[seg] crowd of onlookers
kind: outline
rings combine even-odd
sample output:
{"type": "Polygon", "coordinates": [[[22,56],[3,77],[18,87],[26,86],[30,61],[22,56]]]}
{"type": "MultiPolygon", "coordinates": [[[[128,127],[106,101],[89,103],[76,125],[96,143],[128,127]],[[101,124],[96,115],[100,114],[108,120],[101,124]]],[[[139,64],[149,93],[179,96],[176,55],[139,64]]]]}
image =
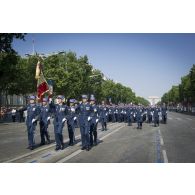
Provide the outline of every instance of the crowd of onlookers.
{"type": "Polygon", "coordinates": [[[25,122],[26,116],[27,115],[26,111],[22,111],[20,108],[22,107],[1,107],[0,118],[0,122],[25,122]]]}

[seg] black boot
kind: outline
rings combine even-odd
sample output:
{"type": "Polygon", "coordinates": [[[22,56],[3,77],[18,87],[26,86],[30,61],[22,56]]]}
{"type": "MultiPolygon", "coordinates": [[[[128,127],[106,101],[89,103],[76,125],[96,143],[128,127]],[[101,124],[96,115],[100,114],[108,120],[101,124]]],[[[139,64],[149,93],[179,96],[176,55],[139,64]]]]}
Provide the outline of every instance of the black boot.
{"type": "Polygon", "coordinates": [[[107,131],[107,123],[105,122],[104,126],[105,124],[105,131],[107,131]]]}
{"type": "Polygon", "coordinates": [[[42,142],[38,145],[42,146],[45,145],[45,142],[42,142]]]}
{"type": "Polygon", "coordinates": [[[47,144],[50,144],[51,142],[51,140],[49,138],[47,141],[47,144]]]}
{"type": "Polygon", "coordinates": [[[81,149],[81,150],[85,150],[86,148],[84,145],[81,149]]]}
{"type": "Polygon", "coordinates": [[[104,131],[104,126],[102,126],[102,131],[104,131]]]}
{"type": "Polygon", "coordinates": [[[34,150],[34,146],[30,146],[29,148],[30,150],[34,150]]]}
{"type": "Polygon", "coordinates": [[[61,149],[61,147],[60,146],[56,146],[55,150],[57,151],[61,149]]]}
{"type": "Polygon", "coordinates": [[[86,149],[88,151],[92,148],[89,146],[87,146],[86,149]]]}
{"type": "Polygon", "coordinates": [[[71,132],[70,139],[70,146],[73,146],[74,144],[74,134],[75,133],[71,132]]]}

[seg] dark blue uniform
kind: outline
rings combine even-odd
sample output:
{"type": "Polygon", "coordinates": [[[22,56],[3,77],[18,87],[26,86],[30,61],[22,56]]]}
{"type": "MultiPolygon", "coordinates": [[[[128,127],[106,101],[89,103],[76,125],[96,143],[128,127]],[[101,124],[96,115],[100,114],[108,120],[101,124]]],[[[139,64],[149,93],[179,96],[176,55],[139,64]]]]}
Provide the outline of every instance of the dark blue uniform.
{"type": "Polygon", "coordinates": [[[138,124],[137,129],[142,129],[143,115],[143,109],[141,108],[137,108],[136,111],[136,116],[137,126],[138,124]]]}
{"type": "Polygon", "coordinates": [[[120,120],[118,119],[119,117],[118,118],[119,114],[119,111],[117,105],[114,110],[115,120],[117,122],[120,120]]]}
{"type": "Polygon", "coordinates": [[[99,108],[100,120],[102,127],[102,131],[106,130],[105,131],[108,129],[107,128],[107,120],[108,110],[106,106],[105,105],[101,105],[99,108]]]}
{"type": "Polygon", "coordinates": [[[77,120],[76,111],[76,107],[74,106],[69,106],[68,109],[67,124],[68,128],[69,140],[69,145],[73,146],[74,145],[75,137],[75,121],[77,120]]]}
{"type": "Polygon", "coordinates": [[[90,140],[89,136],[90,128],[91,113],[92,109],[90,104],[87,102],[85,103],[80,103],[82,104],[78,105],[77,110],[79,114],[79,120],[80,130],[82,143],[82,147],[83,151],[85,149],[89,150],[90,148],[90,140]]]}
{"type": "Polygon", "coordinates": [[[161,110],[162,117],[162,121],[165,125],[167,121],[167,108],[166,107],[162,107],[161,110]]]}
{"type": "Polygon", "coordinates": [[[22,111],[27,110],[27,116],[26,123],[28,135],[28,143],[29,147],[31,150],[34,149],[35,144],[34,135],[37,123],[37,121],[39,117],[40,110],[39,106],[38,106],[35,104],[29,104],[29,105],[21,110],[24,110],[22,111]]]}
{"type": "Polygon", "coordinates": [[[152,110],[149,106],[149,109],[148,107],[146,111],[147,113],[147,122],[150,123],[152,122],[152,110]]]}
{"type": "Polygon", "coordinates": [[[99,119],[99,109],[97,105],[93,104],[92,106],[91,104],[91,116],[92,118],[90,122],[90,145],[92,146],[94,145],[92,144],[97,145],[97,127],[99,119]]]}
{"type": "Polygon", "coordinates": [[[132,125],[132,121],[133,113],[132,107],[128,107],[126,110],[127,114],[127,118],[128,126],[131,126],[132,125]]]}
{"type": "Polygon", "coordinates": [[[62,104],[61,105],[57,104],[52,104],[52,111],[54,114],[54,119],[53,123],[54,125],[54,129],[56,145],[56,150],[63,149],[64,149],[63,135],[62,131],[63,132],[64,125],[66,120],[67,112],[68,112],[67,110],[67,106],[62,104]]]}
{"type": "Polygon", "coordinates": [[[155,107],[153,111],[153,116],[154,124],[155,128],[158,124],[159,127],[159,117],[160,109],[156,107],[155,107]]]}
{"type": "Polygon", "coordinates": [[[48,143],[50,143],[50,138],[48,130],[48,125],[50,124],[51,112],[51,108],[47,105],[44,106],[43,104],[41,107],[40,105],[40,129],[41,141],[40,145],[44,145],[45,143],[45,136],[46,138],[48,143]]]}

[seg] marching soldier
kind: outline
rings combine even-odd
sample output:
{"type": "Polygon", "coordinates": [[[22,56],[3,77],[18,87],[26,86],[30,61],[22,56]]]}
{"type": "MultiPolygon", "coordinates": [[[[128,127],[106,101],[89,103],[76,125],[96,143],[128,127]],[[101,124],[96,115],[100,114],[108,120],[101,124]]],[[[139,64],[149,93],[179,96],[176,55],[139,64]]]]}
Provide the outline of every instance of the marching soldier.
{"type": "Polygon", "coordinates": [[[51,114],[51,110],[48,104],[47,98],[43,98],[42,101],[42,105],[40,107],[40,129],[41,141],[40,145],[45,145],[45,137],[47,140],[48,145],[50,142],[50,136],[48,130],[48,126],[50,123],[51,114]]]}
{"type": "Polygon", "coordinates": [[[90,101],[92,109],[91,116],[92,117],[90,127],[90,144],[91,146],[95,145],[96,147],[97,143],[97,127],[99,119],[98,120],[99,115],[98,111],[99,112],[98,106],[95,103],[95,97],[92,95],[91,94],[90,101]]]}
{"type": "Polygon", "coordinates": [[[61,149],[63,150],[65,146],[64,145],[63,138],[63,134],[62,134],[65,122],[67,119],[66,120],[67,112],[67,106],[63,104],[64,97],[62,95],[58,95],[60,96],[57,96],[57,104],[51,104],[52,108],[52,112],[54,113],[54,119],[53,123],[54,125],[54,129],[56,145],[56,151],[61,149]]]}
{"type": "Polygon", "coordinates": [[[111,104],[108,109],[108,120],[109,122],[113,121],[112,116],[112,109],[111,104]]]}
{"type": "Polygon", "coordinates": [[[35,144],[34,135],[37,123],[37,121],[39,117],[40,109],[38,105],[37,107],[35,100],[36,102],[36,97],[32,95],[32,96],[29,97],[29,104],[25,107],[20,110],[24,111],[27,110],[27,116],[26,123],[28,135],[28,149],[33,150],[35,146],[35,144]]]}
{"type": "Polygon", "coordinates": [[[137,126],[138,124],[137,129],[142,129],[143,115],[143,110],[140,105],[139,105],[136,111],[136,116],[137,126]]]}
{"type": "Polygon", "coordinates": [[[148,107],[147,110],[147,122],[150,123],[152,122],[152,111],[151,107],[148,107]]]}
{"type": "Polygon", "coordinates": [[[70,102],[70,106],[68,108],[67,126],[68,126],[69,141],[69,145],[72,146],[74,145],[75,137],[75,122],[77,118],[76,115],[76,109],[74,105],[74,99],[70,99],[69,102],[70,102]]]}
{"type": "Polygon", "coordinates": [[[162,120],[162,121],[165,125],[167,121],[167,109],[164,104],[162,108],[161,107],[162,120]]]}
{"type": "Polygon", "coordinates": [[[113,104],[111,107],[112,121],[113,123],[116,122],[115,115],[114,111],[115,113],[115,106],[113,104]]]}
{"type": "Polygon", "coordinates": [[[157,124],[159,127],[159,116],[160,110],[156,105],[154,108],[153,115],[154,125],[156,128],[157,124]]]}
{"type": "Polygon", "coordinates": [[[88,103],[87,98],[88,100],[87,95],[82,95],[82,101],[80,105],[79,104],[77,109],[79,114],[79,118],[80,132],[81,134],[82,148],[80,149],[85,150],[85,148],[88,152],[90,149],[90,139],[89,134],[90,130],[91,110],[92,112],[91,105],[88,103]]]}
{"type": "Polygon", "coordinates": [[[104,101],[102,101],[102,105],[100,107],[100,111],[99,109],[100,115],[100,119],[102,127],[102,131],[106,131],[107,129],[107,118],[108,112],[107,114],[108,110],[106,106],[104,101]]]}
{"type": "Polygon", "coordinates": [[[126,111],[127,113],[127,118],[128,126],[132,126],[132,116],[133,112],[131,107],[128,107],[126,111]]]}
{"type": "Polygon", "coordinates": [[[118,106],[116,105],[114,109],[115,121],[116,122],[120,121],[118,119],[118,106]]]}

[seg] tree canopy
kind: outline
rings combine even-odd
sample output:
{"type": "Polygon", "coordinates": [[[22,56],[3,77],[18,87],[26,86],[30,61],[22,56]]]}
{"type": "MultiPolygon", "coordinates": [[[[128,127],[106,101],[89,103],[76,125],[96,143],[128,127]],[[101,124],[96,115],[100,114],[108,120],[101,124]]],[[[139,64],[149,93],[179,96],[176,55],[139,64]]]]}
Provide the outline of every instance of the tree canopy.
{"type": "MultiPolygon", "coordinates": [[[[126,87],[120,83],[116,83],[110,79],[105,79],[104,74],[100,70],[94,69],[93,65],[89,63],[88,55],[80,56],[78,57],[75,52],[70,51],[66,52],[59,52],[59,53],[50,55],[42,59],[44,77],[48,80],[52,80],[54,84],[54,95],[63,94],[67,98],[73,98],[80,99],[81,94],[85,94],[89,95],[94,94],[98,102],[105,99],[108,103],[111,98],[111,102],[116,104],[121,103],[130,103],[147,105],[149,102],[143,98],[137,97],[130,87],[126,87]]],[[[37,61],[41,58],[37,55],[25,57],[18,56],[16,51],[12,47],[12,42],[14,38],[24,40],[25,34],[0,34],[1,43],[0,46],[0,81],[1,83],[0,92],[4,92],[8,94],[24,95],[32,93],[36,93],[36,89],[35,70],[37,61]]]]}
{"type": "Polygon", "coordinates": [[[161,101],[164,103],[170,104],[187,103],[195,103],[195,66],[194,64],[187,75],[182,77],[181,79],[181,83],[177,86],[172,86],[172,88],[166,93],[162,96],[161,101]]]}

